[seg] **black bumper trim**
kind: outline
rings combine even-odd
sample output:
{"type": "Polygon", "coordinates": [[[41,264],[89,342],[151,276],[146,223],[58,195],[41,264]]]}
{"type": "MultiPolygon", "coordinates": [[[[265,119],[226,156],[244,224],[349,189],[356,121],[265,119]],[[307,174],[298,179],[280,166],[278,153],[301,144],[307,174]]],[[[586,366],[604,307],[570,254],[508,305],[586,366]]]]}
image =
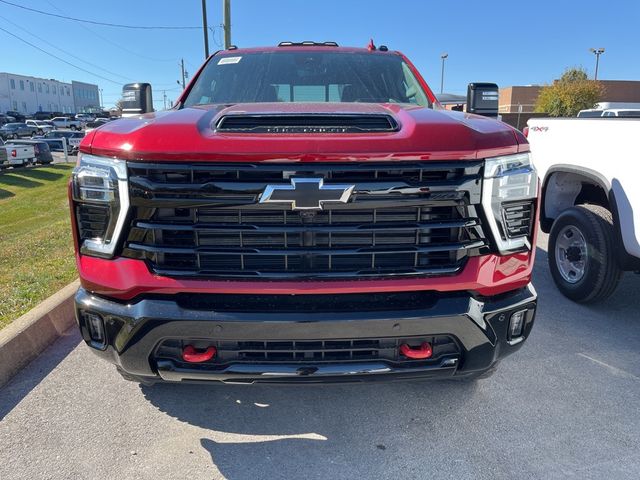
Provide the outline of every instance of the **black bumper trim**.
{"type": "MultiPolygon", "coordinates": [[[[488,370],[501,358],[521,348],[523,341],[516,343],[507,341],[508,315],[515,309],[528,308],[523,338],[528,337],[534,321],[537,297],[532,285],[495,297],[477,299],[461,292],[437,294],[436,299],[388,310],[320,312],[240,311],[189,308],[168,296],[161,298],[144,298],[134,303],[125,304],[93,295],[81,288],[76,295],[76,313],[83,337],[96,354],[116,365],[125,372],[138,377],[173,381],[184,380],[256,381],[320,381],[344,378],[403,377],[461,375],[488,370]],[[288,370],[282,375],[264,375],[273,372],[274,364],[258,364],[251,370],[246,363],[227,365],[231,370],[203,370],[202,365],[188,368],[154,359],[153,354],[162,341],[173,338],[189,340],[213,339],[222,341],[317,340],[404,337],[448,334],[460,344],[462,354],[455,367],[411,366],[385,365],[385,371],[368,370],[363,364],[334,362],[329,365],[296,365],[310,375],[292,375],[288,370]],[[92,342],[83,315],[85,311],[97,313],[104,319],[107,343],[100,348],[92,342]],[[341,371],[353,373],[336,374],[341,371]]],[[[316,295],[305,295],[304,301],[327,301],[316,295]]]]}
{"type": "Polygon", "coordinates": [[[365,380],[369,375],[391,376],[398,376],[406,378],[423,378],[448,377],[454,374],[458,364],[458,358],[448,358],[442,360],[439,365],[435,366],[408,368],[396,368],[389,365],[385,362],[363,362],[348,364],[333,364],[316,366],[293,364],[234,364],[218,371],[212,371],[182,368],[169,360],[158,360],[157,365],[158,373],[164,381],[221,381],[225,383],[245,384],[252,383],[302,383],[356,381],[365,380]]]}

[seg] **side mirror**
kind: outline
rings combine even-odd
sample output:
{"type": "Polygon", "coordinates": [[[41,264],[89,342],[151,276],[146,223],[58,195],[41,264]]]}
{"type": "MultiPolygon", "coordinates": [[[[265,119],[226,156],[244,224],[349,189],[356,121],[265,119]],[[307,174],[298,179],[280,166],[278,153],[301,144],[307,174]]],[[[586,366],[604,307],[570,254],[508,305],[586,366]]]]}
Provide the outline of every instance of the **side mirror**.
{"type": "Polygon", "coordinates": [[[498,117],[499,95],[499,90],[497,84],[493,83],[471,83],[468,85],[467,96],[467,112],[485,116],[497,118],[498,117]]]}
{"type": "Polygon", "coordinates": [[[123,117],[143,114],[146,113],[153,112],[152,90],[150,83],[131,83],[123,86],[121,104],[123,117]]]}

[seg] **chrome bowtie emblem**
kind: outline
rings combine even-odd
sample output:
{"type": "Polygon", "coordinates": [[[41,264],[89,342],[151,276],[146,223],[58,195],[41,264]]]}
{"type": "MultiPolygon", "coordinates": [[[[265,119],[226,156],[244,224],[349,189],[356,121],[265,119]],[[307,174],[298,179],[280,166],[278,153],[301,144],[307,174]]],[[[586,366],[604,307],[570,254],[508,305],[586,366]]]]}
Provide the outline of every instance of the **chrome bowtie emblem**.
{"type": "Polygon", "coordinates": [[[290,204],[293,210],[321,210],[324,203],[330,202],[339,203],[347,203],[356,185],[324,185],[324,180],[321,178],[290,178],[291,185],[267,185],[260,198],[259,203],[286,203],[290,204]]]}

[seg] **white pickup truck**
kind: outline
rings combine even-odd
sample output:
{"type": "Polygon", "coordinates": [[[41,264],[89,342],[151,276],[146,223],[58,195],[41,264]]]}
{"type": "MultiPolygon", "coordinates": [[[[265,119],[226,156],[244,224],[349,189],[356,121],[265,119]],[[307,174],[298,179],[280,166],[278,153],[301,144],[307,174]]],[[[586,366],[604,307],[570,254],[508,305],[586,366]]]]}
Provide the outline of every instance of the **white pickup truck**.
{"type": "Polygon", "coordinates": [[[70,119],[66,117],[55,117],[49,121],[54,125],[55,128],[68,128],[72,130],[81,130],[84,128],[84,124],[81,120],[70,119]]]}
{"type": "Polygon", "coordinates": [[[561,293],[575,301],[585,303],[603,300],[613,293],[624,271],[640,271],[640,186],[638,182],[640,152],[632,146],[640,135],[640,119],[611,117],[607,118],[537,118],[528,120],[528,139],[531,145],[532,157],[542,182],[540,222],[542,231],[549,233],[548,259],[552,276],[561,293]]]}
{"type": "Polygon", "coordinates": [[[0,138],[0,170],[12,166],[23,166],[35,163],[36,159],[35,150],[33,146],[27,145],[23,145],[5,144],[0,138]]]}

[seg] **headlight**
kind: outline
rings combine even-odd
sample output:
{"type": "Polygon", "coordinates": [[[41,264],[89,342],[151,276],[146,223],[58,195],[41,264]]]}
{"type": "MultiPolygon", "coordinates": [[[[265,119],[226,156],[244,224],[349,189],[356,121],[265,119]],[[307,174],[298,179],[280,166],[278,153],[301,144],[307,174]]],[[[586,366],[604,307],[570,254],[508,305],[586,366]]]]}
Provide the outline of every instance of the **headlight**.
{"type": "Polygon", "coordinates": [[[485,161],[482,204],[500,254],[523,249],[531,249],[531,241],[535,216],[535,202],[537,195],[538,184],[536,171],[531,162],[529,153],[519,154],[490,158],[485,161]]]}
{"type": "Polygon", "coordinates": [[[72,191],[81,253],[89,255],[104,257],[112,257],[126,218],[129,205],[126,162],[119,160],[80,154],[78,166],[72,171],[72,191]]]}

